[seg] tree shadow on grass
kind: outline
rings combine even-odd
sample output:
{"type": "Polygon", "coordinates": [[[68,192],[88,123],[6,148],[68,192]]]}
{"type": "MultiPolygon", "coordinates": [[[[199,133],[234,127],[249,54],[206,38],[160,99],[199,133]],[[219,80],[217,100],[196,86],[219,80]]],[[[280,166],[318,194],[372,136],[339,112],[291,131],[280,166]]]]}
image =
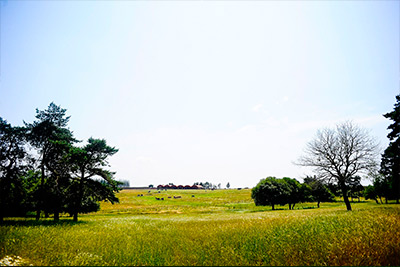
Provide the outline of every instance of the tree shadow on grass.
{"type": "Polygon", "coordinates": [[[49,220],[40,220],[38,221],[34,219],[30,220],[31,219],[11,219],[5,218],[3,222],[0,222],[0,226],[14,226],[25,227],[46,226],[59,226],[57,225],[66,226],[71,226],[85,224],[88,222],[82,221],[75,222],[70,219],[60,219],[59,221],[49,220]]]}

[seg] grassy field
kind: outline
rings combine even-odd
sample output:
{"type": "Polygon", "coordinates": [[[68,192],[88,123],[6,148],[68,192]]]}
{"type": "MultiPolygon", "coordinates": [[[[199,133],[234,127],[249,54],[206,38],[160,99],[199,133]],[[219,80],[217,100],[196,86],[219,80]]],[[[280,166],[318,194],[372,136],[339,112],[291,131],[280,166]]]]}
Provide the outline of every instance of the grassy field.
{"type": "Polygon", "coordinates": [[[392,204],[386,205],[378,205],[372,202],[353,203],[353,212],[347,212],[343,202],[323,203],[318,210],[315,203],[297,204],[294,210],[288,210],[288,206],[278,207],[282,210],[271,211],[271,207],[256,207],[250,197],[250,190],[223,190],[209,191],[187,190],[153,191],[123,190],[118,195],[121,203],[113,205],[103,202],[101,212],[79,216],[79,223],[73,223],[69,217],[62,217],[59,223],[53,223],[50,218],[37,222],[33,219],[9,218],[0,226],[0,264],[45,265],[217,265],[391,265],[400,265],[400,206],[392,204]],[[156,196],[165,200],[156,200],[156,196]]]}

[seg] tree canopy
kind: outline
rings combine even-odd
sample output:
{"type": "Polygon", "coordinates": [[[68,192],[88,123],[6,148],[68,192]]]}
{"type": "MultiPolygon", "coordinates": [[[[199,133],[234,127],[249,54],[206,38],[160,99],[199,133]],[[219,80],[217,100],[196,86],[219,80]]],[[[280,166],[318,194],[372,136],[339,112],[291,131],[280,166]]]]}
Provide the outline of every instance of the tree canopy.
{"type": "Polygon", "coordinates": [[[117,192],[119,183],[114,178],[115,173],[107,169],[108,165],[108,158],[119,150],[108,145],[104,139],[89,138],[87,143],[84,147],[76,146],[77,141],[68,127],[70,117],[66,115],[66,110],[51,102],[47,109],[43,111],[36,109],[36,120],[31,123],[24,122],[25,127],[13,127],[2,118],[0,118],[0,188],[1,192],[0,199],[0,219],[9,214],[8,209],[23,211],[36,211],[36,219],[40,218],[42,211],[45,215],[54,214],[54,220],[59,220],[59,213],[68,212],[77,220],[78,213],[96,211],[100,208],[98,202],[106,200],[112,203],[119,202],[114,192],[117,192]],[[28,153],[25,148],[30,144],[32,152],[28,153]]]}

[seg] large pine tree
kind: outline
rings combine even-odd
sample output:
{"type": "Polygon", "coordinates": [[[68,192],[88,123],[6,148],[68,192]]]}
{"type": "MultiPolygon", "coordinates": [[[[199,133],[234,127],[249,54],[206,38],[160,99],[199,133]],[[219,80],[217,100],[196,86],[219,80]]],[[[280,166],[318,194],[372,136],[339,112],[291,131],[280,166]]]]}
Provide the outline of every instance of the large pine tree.
{"type": "Polygon", "coordinates": [[[64,197],[63,191],[67,188],[69,180],[68,174],[69,170],[63,159],[69,151],[69,147],[76,141],[73,137],[72,133],[67,127],[70,116],[66,116],[66,110],[51,102],[47,109],[43,111],[36,109],[36,121],[30,124],[25,123],[28,130],[28,138],[31,145],[37,149],[38,159],[38,167],[40,171],[40,183],[35,193],[36,219],[39,220],[41,211],[45,211],[46,214],[50,213],[54,213],[54,220],[58,220],[63,205],[64,197]]]}
{"type": "Polygon", "coordinates": [[[391,188],[390,193],[390,198],[396,199],[396,203],[399,203],[400,193],[400,95],[396,96],[397,103],[395,103],[393,111],[385,114],[383,116],[393,121],[393,123],[387,129],[392,131],[386,136],[389,138],[390,142],[388,146],[385,150],[382,156],[381,167],[381,173],[386,177],[389,182],[391,188]]]}

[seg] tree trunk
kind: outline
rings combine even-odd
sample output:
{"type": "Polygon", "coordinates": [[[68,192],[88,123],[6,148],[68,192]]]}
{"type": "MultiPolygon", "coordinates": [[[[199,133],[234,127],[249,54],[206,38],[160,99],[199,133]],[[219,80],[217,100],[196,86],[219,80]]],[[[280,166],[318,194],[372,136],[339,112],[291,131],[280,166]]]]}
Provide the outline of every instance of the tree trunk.
{"type": "Polygon", "coordinates": [[[350,211],[352,210],[350,202],[348,196],[347,192],[347,188],[344,182],[342,182],[341,184],[340,182],[342,192],[343,194],[344,201],[346,205],[347,210],[350,211]]]}
{"type": "Polygon", "coordinates": [[[383,203],[381,196],[379,196],[380,202],[382,205],[383,203]]]}
{"type": "Polygon", "coordinates": [[[289,210],[291,210],[292,209],[291,204],[290,202],[289,204],[289,210]]]}
{"type": "Polygon", "coordinates": [[[40,218],[40,214],[41,212],[39,208],[36,212],[36,220],[38,221],[40,218]]]}
{"type": "Polygon", "coordinates": [[[272,204],[272,210],[274,210],[274,204],[272,204]]]}
{"type": "Polygon", "coordinates": [[[320,208],[320,201],[317,202],[317,207],[320,208]]]}
{"type": "Polygon", "coordinates": [[[378,200],[379,199],[375,198],[376,203],[379,204],[378,200]]]}
{"type": "Polygon", "coordinates": [[[54,214],[54,220],[55,222],[59,221],[59,213],[57,210],[54,214]]]}
{"type": "Polygon", "coordinates": [[[73,215],[73,221],[76,222],[78,221],[78,212],[75,212],[73,215]]]}
{"type": "Polygon", "coordinates": [[[344,197],[344,201],[346,205],[347,210],[350,211],[352,210],[350,202],[347,195],[342,196],[344,197]]]}
{"type": "Polygon", "coordinates": [[[45,212],[45,218],[49,218],[50,217],[48,212],[45,212]]]}
{"type": "Polygon", "coordinates": [[[294,203],[292,207],[293,210],[294,208],[296,203],[294,203]]]}

